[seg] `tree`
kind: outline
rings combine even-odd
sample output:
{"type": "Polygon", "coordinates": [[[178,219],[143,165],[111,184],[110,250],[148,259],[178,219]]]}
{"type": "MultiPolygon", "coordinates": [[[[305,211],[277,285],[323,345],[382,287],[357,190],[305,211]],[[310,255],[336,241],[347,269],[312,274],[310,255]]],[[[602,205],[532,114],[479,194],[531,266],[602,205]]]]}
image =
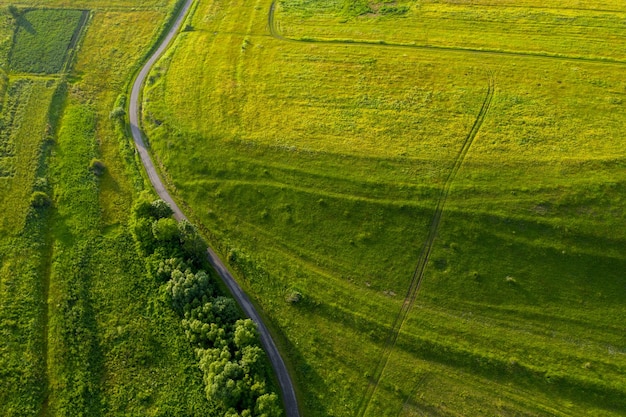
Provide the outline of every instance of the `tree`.
{"type": "Polygon", "coordinates": [[[165,243],[172,242],[179,243],[179,231],[177,221],[171,218],[160,218],[152,223],[152,232],[154,237],[157,241],[165,243]]]}
{"type": "Polygon", "coordinates": [[[257,398],[256,403],[255,410],[256,416],[261,417],[278,417],[282,415],[280,404],[277,395],[274,393],[269,393],[261,396],[257,398]]]}
{"type": "Polygon", "coordinates": [[[234,341],[235,345],[239,350],[247,346],[254,346],[258,345],[259,338],[256,324],[250,319],[243,320],[238,320],[235,324],[234,337],[234,341]]]}
{"type": "Polygon", "coordinates": [[[149,274],[158,282],[165,282],[171,279],[172,272],[175,270],[185,270],[189,268],[181,258],[173,257],[163,260],[163,254],[155,252],[151,255],[147,261],[148,263],[149,274]]]}
{"type": "Polygon", "coordinates": [[[213,294],[213,289],[211,281],[209,277],[203,270],[195,274],[188,269],[184,272],[178,270],[174,270],[171,276],[171,280],[167,283],[166,290],[174,308],[182,315],[203,304],[207,303],[210,298],[213,294]]]}
{"type": "Polygon", "coordinates": [[[182,249],[186,256],[199,265],[201,264],[206,257],[206,251],[207,247],[203,240],[198,233],[195,227],[187,220],[182,220],[178,225],[182,249]]]}
{"type": "Polygon", "coordinates": [[[156,219],[167,218],[173,214],[173,211],[167,202],[158,198],[151,203],[152,210],[152,214],[156,219]]]}

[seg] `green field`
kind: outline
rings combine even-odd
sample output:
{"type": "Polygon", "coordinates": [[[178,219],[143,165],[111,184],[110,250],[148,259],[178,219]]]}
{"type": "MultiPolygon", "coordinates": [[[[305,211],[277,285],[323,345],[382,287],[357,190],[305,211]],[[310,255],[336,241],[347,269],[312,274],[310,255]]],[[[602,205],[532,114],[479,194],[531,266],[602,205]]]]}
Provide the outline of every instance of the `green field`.
{"type": "Polygon", "coordinates": [[[4,6],[0,12],[0,93],[2,106],[0,120],[0,414],[4,416],[202,416],[211,415],[213,407],[206,399],[202,377],[192,345],[187,341],[179,318],[164,299],[162,289],[147,272],[128,227],[131,206],[144,185],[122,125],[108,117],[144,55],[156,40],[175,7],[175,2],[51,2],[20,4],[16,11],[4,6]],[[105,167],[102,172],[91,169],[95,158],[105,167]],[[29,22],[37,37],[26,37],[29,22]],[[74,9],[78,7],[91,8],[90,15],[74,9]],[[55,52],[49,56],[43,54],[51,45],[55,52]],[[29,59],[39,55],[36,67],[29,59]],[[73,9],[49,9],[60,6],[73,9]],[[90,16],[88,23],[79,19],[90,16]]]}
{"type": "Polygon", "coordinates": [[[10,60],[10,69],[15,72],[44,73],[50,74],[59,72],[63,69],[70,54],[71,49],[75,48],[81,29],[88,16],[88,11],[70,10],[41,9],[23,12],[15,18],[17,28],[10,60]]]}
{"type": "Polygon", "coordinates": [[[271,322],[293,371],[304,415],[384,416],[579,415],[618,416],[626,413],[626,342],[622,323],[626,321],[624,202],[624,113],[626,59],[621,34],[626,8],[618,1],[525,2],[455,2],[279,1],[271,13],[271,2],[200,0],[189,26],[150,77],[144,109],[144,128],[172,189],[211,242],[221,251],[271,322]]]}

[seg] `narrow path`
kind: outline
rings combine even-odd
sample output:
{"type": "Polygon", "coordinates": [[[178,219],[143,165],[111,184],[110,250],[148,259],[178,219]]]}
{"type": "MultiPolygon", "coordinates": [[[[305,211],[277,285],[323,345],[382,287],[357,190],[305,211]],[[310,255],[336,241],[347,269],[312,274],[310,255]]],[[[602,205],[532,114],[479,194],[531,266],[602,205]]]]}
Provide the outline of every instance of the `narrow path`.
{"type": "Polygon", "coordinates": [[[360,405],[357,416],[361,417],[365,414],[374,395],[379,385],[380,380],[396,342],[401,328],[404,323],[409,312],[413,306],[422,283],[424,274],[440,224],[444,208],[451,185],[459,170],[479,130],[490,107],[494,91],[494,80],[490,78],[486,95],[478,115],[459,152],[442,188],[430,226],[427,238],[418,257],[418,261],[402,306],[390,331],[377,366],[372,376],[372,380],[360,405]]]}
{"type": "MultiPolygon", "coordinates": [[[[167,35],[154,53],[143,66],[132,87],[129,108],[129,117],[132,136],[143,165],[152,185],[160,198],[167,202],[174,212],[174,216],[178,221],[185,220],[185,216],[168,192],[158,174],[147,149],[140,126],[140,113],[142,87],[152,67],[164,52],[178,32],[183,21],[193,3],[193,0],[187,0],[167,35]]],[[[285,364],[268,330],[254,306],[222,262],[211,248],[207,250],[209,260],[245,313],[257,324],[262,345],[267,353],[277,377],[281,390],[287,417],[299,417],[299,411],[293,385],[285,364]]]]}

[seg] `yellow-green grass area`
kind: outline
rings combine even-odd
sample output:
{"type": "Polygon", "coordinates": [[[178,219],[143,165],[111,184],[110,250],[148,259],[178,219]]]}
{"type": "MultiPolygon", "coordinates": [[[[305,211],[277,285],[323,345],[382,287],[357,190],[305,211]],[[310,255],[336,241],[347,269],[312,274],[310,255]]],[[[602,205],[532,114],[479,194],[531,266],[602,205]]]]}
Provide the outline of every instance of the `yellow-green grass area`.
{"type": "MultiPolygon", "coordinates": [[[[269,0],[254,3],[201,1],[191,21],[193,31],[185,32],[151,76],[144,105],[144,128],[172,189],[229,262],[271,322],[292,368],[304,415],[384,416],[453,415],[623,415],[626,409],[624,321],[625,317],[624,200],[624,65],[608,62],[540,57],[527,53],[518,55],[373,44],[322,42],[321,2],[303,3],[311,13],[303,18],[280,4],[276,16],[283,34],[308,40],[275,39],[268,32],[269,0]],[[437,206],[445,203],[419,291],[395,339],[388,343],[391,327],[400,313],[437,206]],[[474,139],[455,177],[447,179],[467,138],[474,139]],[[485,114],[475,136],[470,134],[479,114],[485,114]],[[491,101],[487,92],[490,79],[495,87],[491,101]]],[[[423,29],[404,24],[416,7],[399,16],[336,17],[327,19],[333,39],[388,40],[404,44],[423,29]],[[353,25],[344,36],[333,28],[353,25]]],[[[576,13],[579,19],[597,16],[586,2],[544,5],[529,1],[498,8],[491,4],[493,32],[476,49],[500,49],[509,27],[527,28],[529,39],[540,30],[522,20],[516,27],[513,11],[555,19],[554,14],[576,13]]],[[[450,34],[447,46],[462,47],[460,20],[441,19],[434,25],[450,34]]],[[[542,38],[552,54],[588,54],[542,38]]],[[[615,1],[600,6],[612,17],[621,10],[615,1]]],[[[421,3],[425,7],[453,8],[452,4],[421,3]]],[[[608,22],[600,34],[612,31],[608,22]]],[[[596,58],[608,56],[598,48],[596,58]]]]}
{"type": "Polygon", "coordinates": [[[584,59],[626,61],[623,33],[623,22],[626,17],[626,6],[620,1],[607,1],[600,3],[591,1],[553,2],[528,1],[521,4],[517,2],[474,1],[468,2],[446,1],[412,1],[384,2],[352,0],[324,0],[312,3],[295,0],[277,0],[275,23],[279,32],[287,38],[310,41],[314,40],[386,43],[426,47],[509,52],[517,54],[529,54],[574,57],[584,59]]]}
{"type": "MultiPolygon", "coordinates": [[[[174,6],[174,2],[146,11],[143,3],[135,10],[94,11],[73,70],[66,77],[10,76],[2,109],[3,137],[9,139],[10,174],[1,179],[0,252],[0,318],[2,322],[0,412],[2,416],[111,415],[209,415],[212,409],[205,397],[202,376],[177,318],[168,306],[153,279],[148,277],[127,227],[130,206],[142,183],[120,123],[108,117],[135,68],[174,6]],[[90,166],[95,157],[105,165],[104,173],[98,177],[90,166]],[[36,190],[48,195],[51,203],[30,199],[36,190]]],[[[19,4],[19,11],[31,5],[19,4]]]]}
{"type": "MultiPolygon", "coordinates": [[[[384,404],[401,396],[414,404],[405,408],[404,415],[417,415],[428,410],[474,410],[481,415],[488,403],[500,409],[527,409],[530,415],[622,415],[625,409],[624,396],[625,340],[623,333],[626,259],[622,253],[626,236],[619,224],[624,220],[624,172],[622,120],[614,94],[626,88],[621,76],[623,68],[597,64],[553,63],[536,60],[523,64],[528,80],[522,84],[515,75],[520,66],[501,67],[496,79],[517,81],[500,87],[479,135],[454,184],[417,305],[409,317],[382,380],[388,385],[376,393],[373,403],[384,404]],[[441,398],[440,378],[427,367],[414,365],[426,382],[406,384],[400,375],[410,374],[411,363],[401,357],[409,352],[419,352],[419,356],[441,364],[452,364],[506,387],[506,393],[479,395],[481,409],[467,406],[465,396],[477,397],[475,390],[462,388],[463,399],[441,398]],[[515,380],[516,392],[510,392],[510,382],[515,380]]],[[[376,415],[381,406],[372,406],[370,415],[376,415]]]]}

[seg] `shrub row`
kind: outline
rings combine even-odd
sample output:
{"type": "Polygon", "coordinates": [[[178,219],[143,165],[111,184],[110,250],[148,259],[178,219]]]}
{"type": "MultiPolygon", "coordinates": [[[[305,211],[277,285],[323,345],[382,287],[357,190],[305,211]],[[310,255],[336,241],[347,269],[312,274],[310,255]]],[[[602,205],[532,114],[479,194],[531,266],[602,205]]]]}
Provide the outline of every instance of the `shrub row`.
{"type": "Polygon", "coordinates": [[[206,247],[193,226],[187,221],[178,223],[171,217],[172,212],[169,206],[161,200],[151,201],[143,194],[134,205],[131,220],[131,230],[139,251],[146,261],[149,274],[163,285],[165,296],[174,310],[180,315],[186,336],[195,349],[200,368],[203,373],[207,399],[212,403],[220,416],[271,417],[283,415],[278,397],[270,388],[268,367],[255,323],[248,319],[244,319],[235,301],[221,294],[212,276],[202,268],[206,263],[206,247]]]}

